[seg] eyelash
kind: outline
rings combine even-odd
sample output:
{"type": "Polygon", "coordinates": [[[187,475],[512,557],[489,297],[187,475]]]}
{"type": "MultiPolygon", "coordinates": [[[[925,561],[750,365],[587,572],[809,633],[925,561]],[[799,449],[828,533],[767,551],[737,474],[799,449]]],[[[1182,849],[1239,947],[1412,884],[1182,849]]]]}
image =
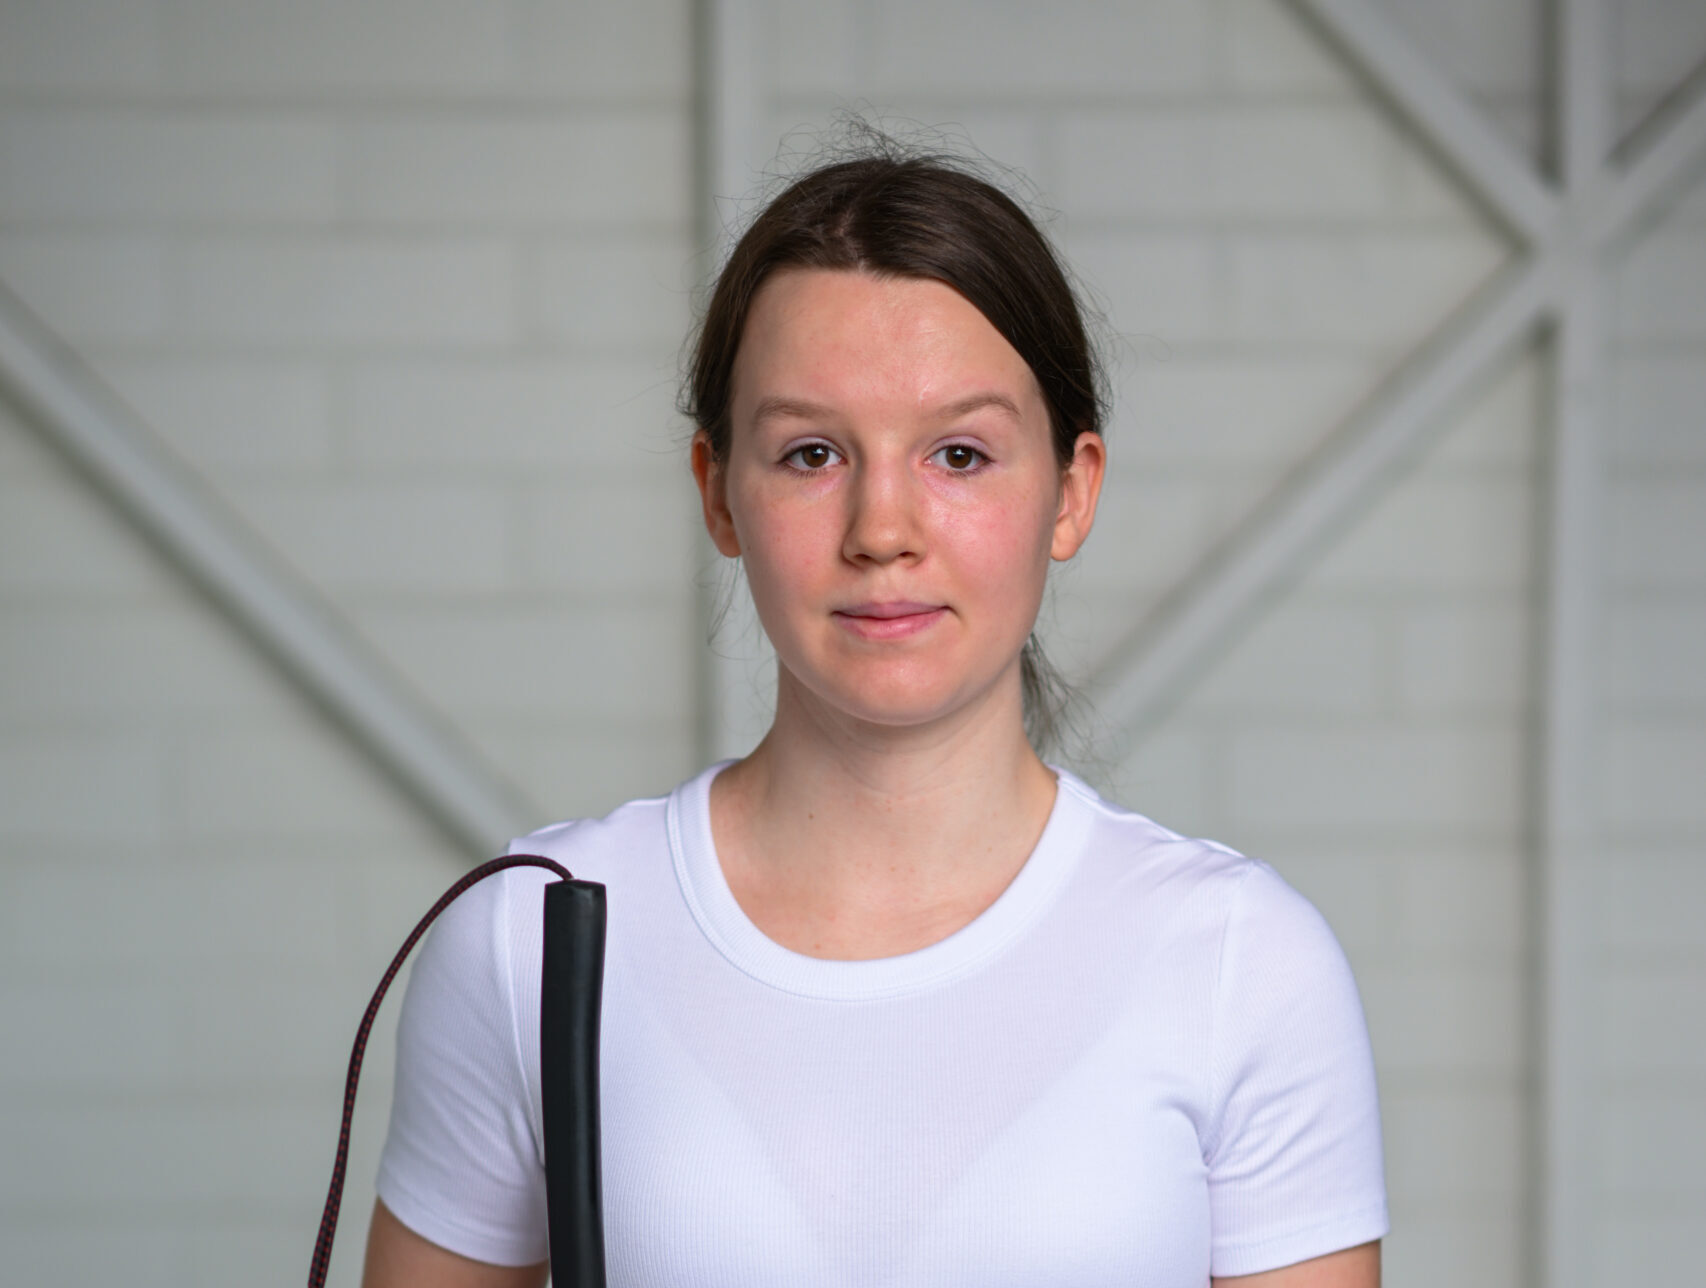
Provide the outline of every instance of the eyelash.
{"type": "MultiPolygon", "coordinates": [[[[811,442],[797,446],[784,455],[781,462],[786,468],[802,474],[818,473],[830,467],[833,460],[817,466],[806,465],[800,458],[804,452],[820,450],[839,460],[844,459],[839,451],[824,442],[811,442]]],[[[950,443],[936,450],[929,459],[934,460],[948,452],[962,451],[970,453],[975,459],[974,463],[964,468],[956,468],[942,461],[943,466],[949,473],[967,475],[978,473],[990,464],[990,457],[980,449],[965,443],[950,443]]]]}

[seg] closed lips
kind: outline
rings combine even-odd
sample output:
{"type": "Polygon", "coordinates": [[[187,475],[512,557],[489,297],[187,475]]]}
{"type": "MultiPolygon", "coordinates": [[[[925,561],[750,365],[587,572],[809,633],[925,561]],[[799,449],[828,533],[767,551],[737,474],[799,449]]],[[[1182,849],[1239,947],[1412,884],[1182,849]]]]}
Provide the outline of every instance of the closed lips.
{"type": "Polygon", "coordinates": [[[842,616],[885,620],[931,613],[943,607],[939,605],[905,602],[896,602],[883,604],[864,604],[849,607],[838,611],[842,616]]]}
{"type": "Polygon", "coordinates": [[[869,641],[888,641],[904,639],[926,632],[947,612],[944,606],[913,603],[888,603],[856,606],[837,611],[834,616],[843,629],[853,636],[869,641]]]}

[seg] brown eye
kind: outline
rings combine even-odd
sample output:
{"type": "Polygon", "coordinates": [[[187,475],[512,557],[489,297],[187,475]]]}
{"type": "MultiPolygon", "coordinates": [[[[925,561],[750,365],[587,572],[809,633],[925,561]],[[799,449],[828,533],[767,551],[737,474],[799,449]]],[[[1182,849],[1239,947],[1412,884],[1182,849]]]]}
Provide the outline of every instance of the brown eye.
{"type": "Polygon", "coordinates": [[[979,450],[964,444],[954,444],[941,449],[938,455],[943,465],[954,472],[968,472],[975,469],[986,459],[979,450]]]}
{"type": "Polygon", "coordinates": [[[824,443],[809,443],[793,450],[786,458],[787,463],[797,469],[810,472],[824,469],[833,463],[837,457],[835,450],[824,443]]]}

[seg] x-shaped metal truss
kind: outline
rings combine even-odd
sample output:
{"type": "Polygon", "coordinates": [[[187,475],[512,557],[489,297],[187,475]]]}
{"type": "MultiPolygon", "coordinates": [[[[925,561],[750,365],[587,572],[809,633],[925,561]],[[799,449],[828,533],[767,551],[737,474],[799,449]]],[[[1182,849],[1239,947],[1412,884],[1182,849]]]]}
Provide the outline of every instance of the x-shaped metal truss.
{"type": "Polygon", "coordinates": [[[1598,562],[1605,362],[1604,303],[1607,257],[1655,219],[1666,201],[1706,163],[1706,64],[1698,69],[1620,146],[1611,127],[1613,94],[1603,0],[1560,0],[1554,11],[1555,180],[1542,175],[1365,0],[1291,0],[1295,7],[1336,46],[1518,243],[1510,262],[1456,312],[1222,545],[1106,658],[1095,674],[1101,716],[1118,738],[1134,739],[1161,717],[1189,684],[1331,540],[1408,469],[1446,425],[1448,407],[1538,334],[1549,334],[1553,424],[1548,458],[1546,619],[1536,747],[1531,914],[1539,952],[1532,988],[1538,1019],[1529,1058],[1539,1081],[1528,1158],[1534,1203],[1529,1262],[1533,1283],[1572,1288],[1592,1282],[1594,1011],[1590,946],[1596,854],[1593,768],[1596,634],[1602,591],[1598,562]]]}

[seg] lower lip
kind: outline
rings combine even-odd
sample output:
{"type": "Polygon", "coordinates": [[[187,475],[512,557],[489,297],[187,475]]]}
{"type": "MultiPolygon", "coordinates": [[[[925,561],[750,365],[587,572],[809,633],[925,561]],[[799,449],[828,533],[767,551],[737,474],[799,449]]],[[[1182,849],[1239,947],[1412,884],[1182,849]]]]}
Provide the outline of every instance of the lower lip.
{"type": "Polygon", "coordinates": [[[892,617],[875,617],[835,613],[835,618],[842,627],[862,639],[877,640],[890,640],[904,638],[923,632],[936,623],[945,613],[947,609],[940,608],[928,611],[892,617]]]}

